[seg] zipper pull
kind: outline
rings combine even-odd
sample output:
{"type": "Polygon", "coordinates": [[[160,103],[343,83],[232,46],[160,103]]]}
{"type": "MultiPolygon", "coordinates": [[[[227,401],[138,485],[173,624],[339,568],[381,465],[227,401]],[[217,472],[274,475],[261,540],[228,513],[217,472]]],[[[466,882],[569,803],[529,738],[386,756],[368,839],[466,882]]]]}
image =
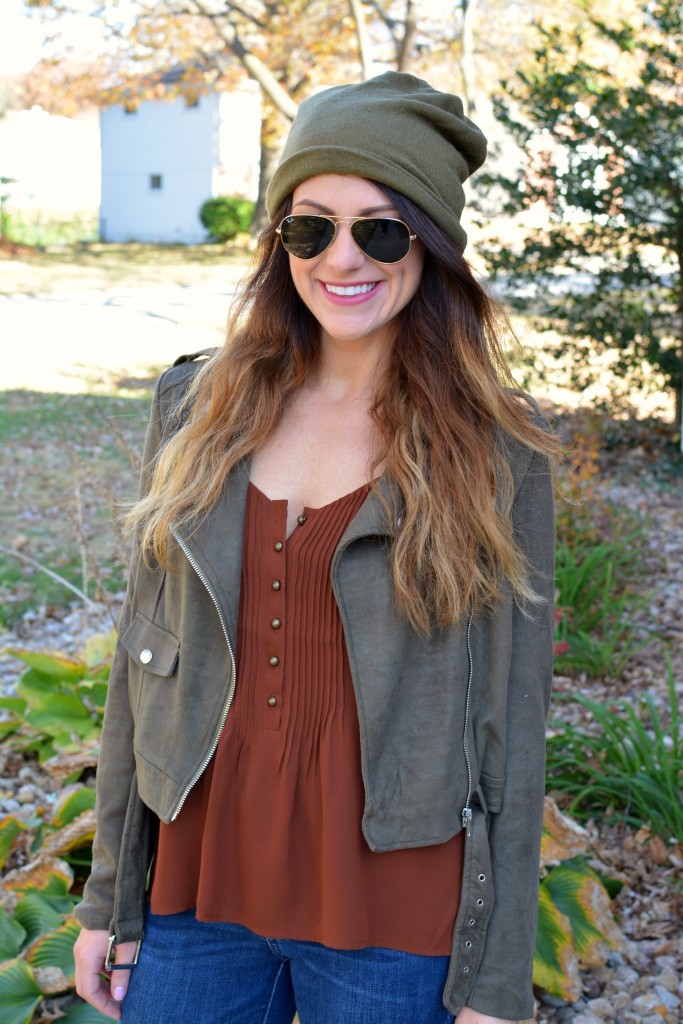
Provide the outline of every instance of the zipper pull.
{"type": "Polygon", "coordinates": [[[462,819],[463,827],[466,832],[466,838],[470,838],[471,832],[472,811],[469,806],[465,806],[462,811],[462,819]]]}

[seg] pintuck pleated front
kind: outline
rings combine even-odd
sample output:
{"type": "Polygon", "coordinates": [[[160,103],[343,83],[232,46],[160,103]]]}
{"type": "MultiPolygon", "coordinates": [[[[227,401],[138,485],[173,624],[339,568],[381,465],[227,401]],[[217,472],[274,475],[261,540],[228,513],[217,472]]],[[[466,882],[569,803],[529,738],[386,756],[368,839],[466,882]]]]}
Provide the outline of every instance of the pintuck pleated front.
{"type": "Polygon", "coordinates": [[[292,534],[286,538],[287,501],[269,499],[251,483],[247,497],[237,646],[237,682],[233,704],[212,762],[190,793],[176,821],[160,827],[151,893],[151,909],[161,915],[195,908],[199,920],[237,922],[265,936],[316,941],[341,950],[380,946],[427,955],[449,955],[458,905],[462,871],[462,833],[442,845],[381,853],[371,852],[361,830],[364,801],[358,719],[342,624],[330,580],[331,559],[342,535],[369,492],[369,484],[319,509],[305,508],[292,534]]]}

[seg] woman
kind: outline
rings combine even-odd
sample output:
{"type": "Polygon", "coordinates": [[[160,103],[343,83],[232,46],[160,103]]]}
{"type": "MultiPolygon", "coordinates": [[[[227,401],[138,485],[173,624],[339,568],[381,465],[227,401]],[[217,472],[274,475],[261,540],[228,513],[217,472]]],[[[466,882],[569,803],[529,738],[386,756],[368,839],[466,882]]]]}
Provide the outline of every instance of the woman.
{"type": "Polygon", "coordinates": [[[131,516],[139,538],[112,672],[98,776],[98,825],[92,873],[78,915],[84,927],[76,946],[78,991],[106,1013],[130,1022],[215,1021],[288,1024],[297,1010],[302,1024],[493,1024],[529,1017],[544,776],[544,729],[552,660],[553,522],[549,463],[556,445],[526,400],[513,388],[498,343],[502,320],[464,262],[463,181],[485,159],[486,139],[463,114],[461,102],[406,74],[388,73],[366,83],[330,89],[302,103],[267,195],[271,219],[225,348],[208,360],[185,356],[157,384],[144,461],[143,496],[131,516]]]}

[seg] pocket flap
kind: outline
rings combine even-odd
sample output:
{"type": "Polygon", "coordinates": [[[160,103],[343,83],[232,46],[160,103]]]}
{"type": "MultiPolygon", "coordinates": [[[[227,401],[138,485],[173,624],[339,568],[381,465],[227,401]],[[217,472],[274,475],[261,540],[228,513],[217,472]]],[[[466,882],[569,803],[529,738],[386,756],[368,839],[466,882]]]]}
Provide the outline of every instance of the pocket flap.
{"type": "Polygon", "coordinates": [[[179,641],[175,635],[157,625],[138,612],[121,638],[121,642],[133,659],[144,671],[167,678],[173,673],[178,659],[179,641]]]}

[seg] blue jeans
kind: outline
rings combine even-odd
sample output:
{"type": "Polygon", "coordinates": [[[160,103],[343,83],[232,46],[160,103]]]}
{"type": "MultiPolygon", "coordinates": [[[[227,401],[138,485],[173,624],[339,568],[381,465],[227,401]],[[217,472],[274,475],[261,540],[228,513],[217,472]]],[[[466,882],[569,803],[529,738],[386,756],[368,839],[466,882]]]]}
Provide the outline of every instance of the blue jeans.
{"type": "Polygon", "coordinates": [[[133,971],[128,991],[122,1005],[122,1024],[291,1024],[296,1011],[302,1024],[452,1024],[453,1018],[441,1001],[450,958],[443,956],[421,956],[378,947],[349,951],[332,949],[314,942],[264,938],[237,924],[197,922],[193,910],[173,915],[148,915],[138,966],[133,971]]]}

